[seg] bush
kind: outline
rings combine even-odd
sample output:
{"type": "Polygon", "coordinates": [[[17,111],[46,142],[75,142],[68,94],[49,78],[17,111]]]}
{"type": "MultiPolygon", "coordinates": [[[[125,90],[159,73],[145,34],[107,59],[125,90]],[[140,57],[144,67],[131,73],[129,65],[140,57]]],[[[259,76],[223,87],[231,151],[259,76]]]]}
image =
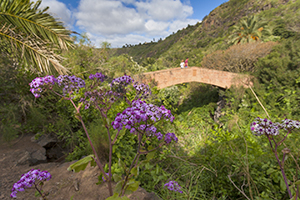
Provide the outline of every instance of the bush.
{"type": "Polygon", "coordinates": [[[264,43],[260,42],[252,42],[254,43],[241,44],[232,46],[228,49],[224,51],[220,50],[214,52],[204,57],[201,63],[202,67],[213,69],[221,70],[225,71],[236,72],[254,71],[255,67],[255,62],[260,58],[265,56],[270,53],[272,49],[277,43],[275,42],[268,42],[264,43]]]}

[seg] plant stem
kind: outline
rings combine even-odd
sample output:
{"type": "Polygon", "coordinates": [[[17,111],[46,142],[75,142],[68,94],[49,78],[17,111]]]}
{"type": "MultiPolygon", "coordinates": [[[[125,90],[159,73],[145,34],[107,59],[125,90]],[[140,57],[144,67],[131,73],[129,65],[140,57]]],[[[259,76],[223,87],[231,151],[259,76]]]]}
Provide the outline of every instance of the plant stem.
{"type": "Polygon", "coordinates": [[[128,180],[129,175],[131,170],[135,164],[137,159],[139,158],[140,152],[139,153],[141,142],[142,136],[140,132],[138,135],[138,142],[137,153],[134,158],[131,164],[127,174],[125,178],[124,182],[122,186],[121,193],[119,193],[123,196],[125,192],[125,187],[126,183],[128,180]]]}
{"type": "MultiPolygon", "coordinates": [[[[79,116],[79,118],[81,122],[83,127],[88,139],[94,154],[95,154],[96,158],[96,160],[95,160],[98,166],[106,179],[107,180],[109,180],[109,176],[108,178],[107,175],[106,175],[101,163],[97,153],[93,145],[89,135],[86,128],[81,116],[79,116]]],[[[111,197],[113,195],[112,188],[111,184],[108,184],[109,192],[111,197]]],[[[110,183],[110,182],[111,181],[107,182],[110,183]]]]}
{"type": "Polygon", "coordinates": [[[112,191],[111,180],[112,175],[111,173],[112,157],[112,150],[113,144],[111,140],[111,136],[109,130],[109,128],[107,124],[105,124],[105,128],[106,126],[109,142],[109,174],[108,185],[110,190],[111,196],[113,195],[112,191]]]}
{"type": "Polygon", "coordinates": [[[72,99],[69,99],[75,108],[77,113],[75,113],[79,115],[77,116],[81,123],[85,132],[91,147],[94,154],[96,158],[95,160],[97,165],[103,174],[106,180],[109,180],[108,182],[108,186],[110,195],[111,196],[113,195],[112,188],[110,181],[110,176],[108,178],[107,175],[106,175],[101,163],[98,155],[91,140],[85,125],[83,121],[81,116],[80,115],[80,107],[77,107],[73,101],[72,99]]]}
{"type": "Polygon", "coordinates": [[[45,196],[44,198],[44,196],[40,190],[38,188],[36,184],[34,184],[36,189],[44,200],[47,200],[45,196]]]}
{"type": "MultiPolygon", "coordinates": [[[[284,179],[285,184],[289,195],[290,200],[292,197],[291,191],[290,191],[286,176],[286,175],[283,168],[281,161],[279,159],[277,152],[278,145],[273,138],[272,138],[275,144],[275,147],[273,148],[270,137],[267,135],[268,138],[272,149],[274,153],[280,168],[282,175],[284,179]]],[[[280,141],[283,142],[283,141],[284,140],[280,141]]]]}

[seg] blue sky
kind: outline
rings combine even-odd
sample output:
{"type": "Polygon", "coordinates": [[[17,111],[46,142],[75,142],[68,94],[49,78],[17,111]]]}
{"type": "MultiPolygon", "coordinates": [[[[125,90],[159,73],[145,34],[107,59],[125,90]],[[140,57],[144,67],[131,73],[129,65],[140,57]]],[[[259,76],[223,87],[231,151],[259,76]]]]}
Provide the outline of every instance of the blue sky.
{"type": "Polygon", "coordinates": [[[94,45],[98,47],[105,41],[111,43],[112,47],[121,47],[125,44],[135,44],[149,42],[155,39],[156,42],[159,38],[164,38],[177,31],[188,26],[188,24],[193,25],[202,20],[204,16],[209,14],[216,7],[228,0],[139,0],[43,0],[41,7],[50,6],[49,12],[64,22],[65,26],[70,29],[80,33],[86,33],[89,37],[94,45]]]}

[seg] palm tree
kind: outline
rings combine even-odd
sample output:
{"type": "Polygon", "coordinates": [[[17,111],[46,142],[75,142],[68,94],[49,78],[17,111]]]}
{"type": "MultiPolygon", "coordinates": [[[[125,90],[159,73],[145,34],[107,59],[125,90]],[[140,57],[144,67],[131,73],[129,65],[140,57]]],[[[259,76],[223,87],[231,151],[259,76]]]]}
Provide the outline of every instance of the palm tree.
{"type": "Polygon", "coordinates": [[[59,55],[57,53],[62,50],[67,50],[71,47],[73,47],[73,43],[70,36],[71,31],[65,29],[61,22],[57,21],[54,17],[47,13],[48,7],[42,10],[38,8],[42,2],[39,0],[35,3],[28,0],[1,0],[0,5],[0,47],[3,52],[3,50],[8,54],[16,55],[16,57],[28,67],[32,67],[40,72],[48,74],[53,72],[53,69],[61,74],[68,72],[68,70],[60,64],[63,58],[59,55]]]}
{"type": "Polygon", "coordinates": [[[238,44],[243,43],[247,43],[261,40],[263,37],[268,36],[270,35],[270,31],[268,29],[267,23],[264,22],[255,15],[242,20],[236,25],[233,28],[233,34],[231,35],[229,39],[230,39],[229,43],[238,44]]]}

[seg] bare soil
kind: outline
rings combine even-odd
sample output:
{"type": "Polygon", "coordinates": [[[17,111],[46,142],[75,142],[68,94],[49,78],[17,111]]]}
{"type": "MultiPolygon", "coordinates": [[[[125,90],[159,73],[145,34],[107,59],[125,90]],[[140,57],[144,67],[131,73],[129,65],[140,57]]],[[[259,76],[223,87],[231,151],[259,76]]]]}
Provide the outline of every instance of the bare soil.
{"type": "MultiPolygon", "coordinates": [[[[48,193],[47,200],[105,200],[109,195],[106,184],[96,185],[98,181],[99,169],[96,167],[92,167],[88,166],[85,170],[78,173],[67,171],[67,168],[73,163],[71,162],[56,163],[58,162],[45,163],[33,166],[25,165],[17,165],[18,161],[23,156],[25,151],[29,151],[40,148],[38,144],[31,142],[30,138],[34,135],[26,135],[9,143],[11,144],[0,141],[0,200],[6,200],[11,199],[10,194],[13,184],[19,180],[22,174],[27,173],[31,168],[45,170],[49,171],[52,176],[51,180],[45,182],[43,190],[48,193]]],[[[135,192],[127,197],[134,200],[158,199],[151,193],[147,193],[144,189],[140,188],[135,192]]],[[[17,199],[24,200],[31,200],[40,199],[40,197],[34,197],[35,191],[34,189],[27,189],[27,191],[17,193],[17,199]]]]}

